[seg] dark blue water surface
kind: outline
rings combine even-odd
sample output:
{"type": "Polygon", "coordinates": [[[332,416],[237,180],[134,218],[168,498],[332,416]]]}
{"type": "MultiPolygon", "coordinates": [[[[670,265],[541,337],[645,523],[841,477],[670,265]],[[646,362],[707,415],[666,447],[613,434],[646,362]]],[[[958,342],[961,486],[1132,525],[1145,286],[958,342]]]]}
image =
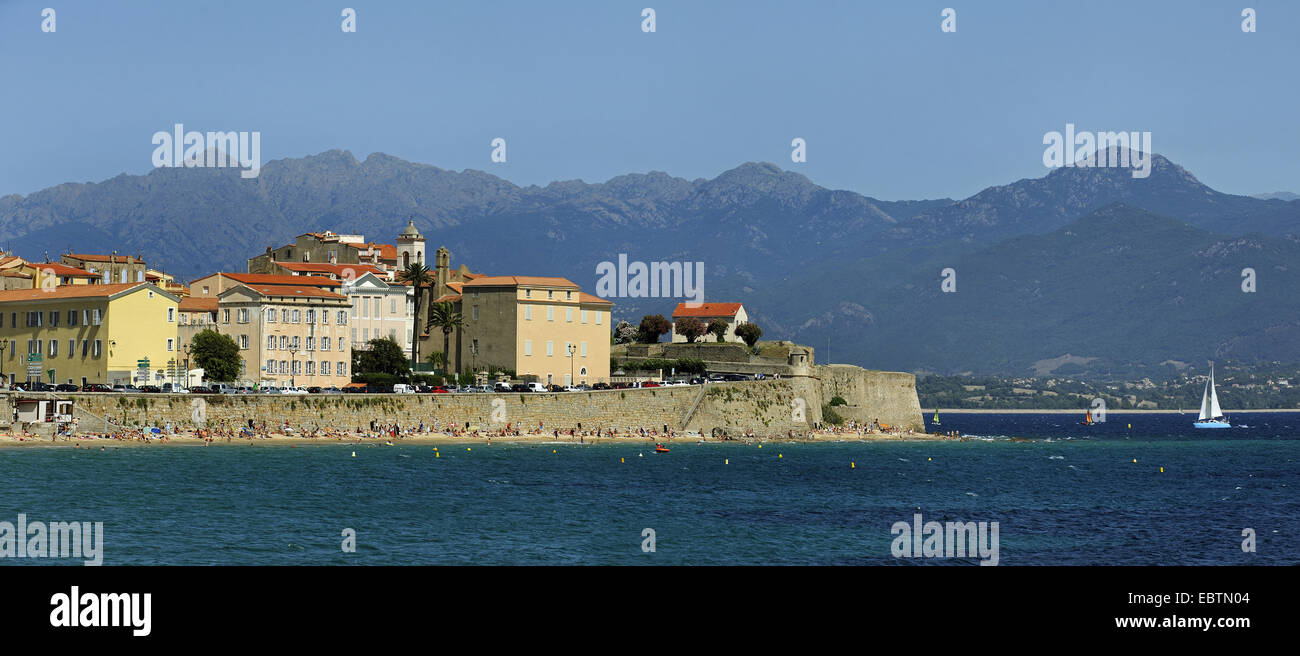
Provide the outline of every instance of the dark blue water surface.
{"type": "MultiPolygon", "coordinates": [[[[1232,430],[1194,431],[1189,415],[1126,415],[1112,412],[1107,423],[1084,428],[1072,414],[942,415],[943,427],[977,437],[965,442],[918,443],[718,444],[674,443],[666,456],[640,445],[441,445],[384,446],[156,446],[88,451],[62,447],[0,448],[0,520],[103,521],[105,564],[967,564],[975,558],[909,559],[891,555],[891,525],[921,512],[925,521],[999,522],[999,564],[1292,564],[1300,561],[1300,414],[1237,413],[1232,430]],[[341,551],[344,528],[356,529],[356,553],[341,551]],[[1256,553],[1241,550],[1245,527],[1256,531],[1256,553]],[[645,528],[655,530],[655,552],[642,551],[645,528]]],[[[46,564],[81,561],[7,558],[0,562],[46,564]]]]}

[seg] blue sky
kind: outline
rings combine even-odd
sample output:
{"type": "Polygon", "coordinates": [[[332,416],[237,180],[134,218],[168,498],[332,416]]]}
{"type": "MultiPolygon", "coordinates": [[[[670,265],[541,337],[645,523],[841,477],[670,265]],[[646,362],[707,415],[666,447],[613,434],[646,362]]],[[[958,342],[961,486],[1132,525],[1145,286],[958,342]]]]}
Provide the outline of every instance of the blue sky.
{"type": "Polygon", "coordinates": [[[1182,165],[1212,187],[1235,194],[1300,189],[1300,86],[1295,83],[1300,50],[1300,3],[1269,0],[1155,2],[870,1],[567,1],[310,2],[0,1],[0,63],[6,94],[0,109],[0,194],[26,194],[58,183],[96,181],[150,170],[151,136],[179,122],[194,130],[260,131],[262,162],[346,148],[360,159],[375,151],[454,170],[481,169],[523,185],[571,179],[601,181],[623,173],[661,170],[684,178],[711,177],[744,161],[769,161],[820,183],[888,200],[968,196],[987,186],[1044,175],[1042,136],[1071,122],[1081,130],[1151,131],[1155,151],[1182,165]],[[1241,32],[1242,6],[1257,10],[1258,32],[1241,32]],[[490,141],[506,138],[508,162],[490,162],[490,141]],[[791,163],[790,141],[807,139],[808,162],[791,163]],[[357,10],[357,33],[340,31],[342,7],[357,10]],[[941,10],[957,10],[957,33],[941,33],[941,10]],[[41,9],[56,9],[57,32],[41,32],[41,9]],[[656,9],[656,33],[641,32],[643,7],[656,9]]]}

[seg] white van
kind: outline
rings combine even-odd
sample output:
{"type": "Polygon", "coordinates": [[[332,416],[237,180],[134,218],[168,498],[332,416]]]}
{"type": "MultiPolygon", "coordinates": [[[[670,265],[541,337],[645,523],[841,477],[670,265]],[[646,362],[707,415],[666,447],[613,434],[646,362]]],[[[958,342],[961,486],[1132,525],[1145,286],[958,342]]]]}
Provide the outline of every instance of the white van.
{"type": "Polygon", "coordinates": [[[413,387],[407,384],[393,384],[393,393],[398,394],[412,394],[416,393],[413,387]]]}
{"type": "Polygon", "coordinates": [[[538,393],[547,391],[546,387],[542,384],[537,382],[531,382],[527,384],[528,391],[538,393]]]}

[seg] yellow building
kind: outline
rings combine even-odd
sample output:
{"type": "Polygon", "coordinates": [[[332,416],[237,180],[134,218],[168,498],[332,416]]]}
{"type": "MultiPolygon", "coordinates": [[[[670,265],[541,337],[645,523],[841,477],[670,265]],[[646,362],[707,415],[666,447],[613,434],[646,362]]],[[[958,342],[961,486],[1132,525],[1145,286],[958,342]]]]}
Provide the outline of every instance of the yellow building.
{"type": "Polygon", "coordinates": [[[54,288],[0,291],[0,339],[6,346],[0,353],[0,372],[8,381],[27,380],[29,353],[38,362],[42,381],[83,385],[88,383],[119,384],[157,384],[166,381],[169,360],[178,357],[177,332],[178,297],[148,283],[62,285],[54,288]],[[149,367],[142,377],[138,370],[138,362],[147,359],[149,367]]]}
{"type": "MultiPolygon", "coordinates": [[[[590,384],[609,381],[611,302],[581,291],[577,285],[564,278],[519,276],[482,276],[459,285],[460,293],[437,298],[434,302],[451,302],[462,313],[464,327],[452,333],[450,364],[453,370],[466,372],[494,367],[513,369],[518,377],[533,376],[543,384],[590,384]]],[[[433,348],[441,350],[441,329],[429,327],[433,348]]]]}

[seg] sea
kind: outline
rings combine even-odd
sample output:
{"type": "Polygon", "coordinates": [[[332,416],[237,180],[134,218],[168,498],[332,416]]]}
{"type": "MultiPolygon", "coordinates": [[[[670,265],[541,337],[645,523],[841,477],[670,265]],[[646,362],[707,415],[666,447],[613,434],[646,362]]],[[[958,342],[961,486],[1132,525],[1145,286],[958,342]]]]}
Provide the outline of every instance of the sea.
{"type": "MultiPolygon", "coordinates": [[[[971,522],[997,528],[997,565],[1290,565],[1300,562],[1300,413],[1235,413],[1231,430],[1194,430],[1191,415],[1109,413],[1107,422],[1085,427],[1074,414],[943,414],[938,431],[958,430],[968,440],[939,442],[705,443],[676,439],[662,455],[649,444],[587,444],[299,445],[157,446],[80,450],[65,446],[0,448],[0,522],[102,522],[104,565],[976,565],[988,557],[900,552],[900,524],[971,522]]],[[[0,564],[81,565],[80,558],[5,558],[0,564]]]]}

